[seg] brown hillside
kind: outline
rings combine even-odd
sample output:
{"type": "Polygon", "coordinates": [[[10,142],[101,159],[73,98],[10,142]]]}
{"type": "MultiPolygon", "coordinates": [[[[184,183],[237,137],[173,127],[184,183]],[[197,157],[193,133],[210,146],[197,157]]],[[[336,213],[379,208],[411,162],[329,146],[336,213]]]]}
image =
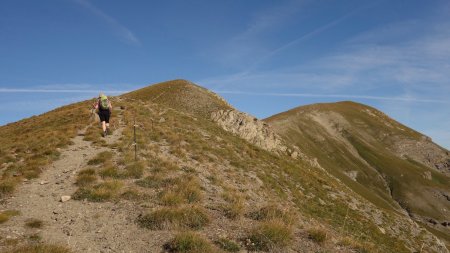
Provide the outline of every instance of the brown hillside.
{"type": "Polygon", "coordinates": [[[448,151],[435,144],[427,137],[397,122],[381,112],[371,107],[352,102],[340,102],[327,104],[318,104],[300,107],[271,117],[265,120],[270,124],[277,133],[290,143],[296,145],[311,157],[316,157],[321,165],[352,188],[356,192],[380,207],[395,210],[403,209],[414,219],[424,224],[437,234],[449,241],[449,229],[446,225],[449,217],[450,203],[448,199],[450,192],[450,157],[448,151]]]}
{"type": "MultiPolygon", "coordinates": [[[[423,248],[430,252],[449,253],[442,242],[403,213],[399,207],[381,208],[364,199],[331,174],[302,156],[295,156],[294,152],[272,152],[263,148],[248,140],[249,134],[255,133],[278,143],[278,139],[267,126],[247,115],[230,110],[228,104],[211,92],[185,81],[179,80],[159,84],[113,98],[112,134],[103,139],[97,123],[84,123],[80,119],[90,116],[83,103],[67,106],[25,121],[27,126],[20,133],[8,126],[0,127],[0,133],[15,138],[13,143],[6,138],[1,139],[2,159],[9,161],[1,166],[3,192],[0,203],[0,252],[284,252],[288,253],[301,252],[420,252],[423,248]],[[16,175],[11,171],[21,171],[22,165],[39,159],[44,161],[34,176],[16,175]],[[60,116],[71,112],[79,124],[60,116]],[[16,184],[15,189],[6,188],[11,180],[16,184]],[[38,143],[36,134],[47,134],[38,143]],[[221,116],[219,121],[211,119],[212,114],[221,116]],[[241,127],[226,130],[233,123],[241,127]],[[238,132],[244,129],[248,131],[244,136],[238,132]],[[134,143],[134,127],[136,127],[136,143],[134,143]],[[37,144],[49,140],[44,147],[37,144]]],[[[395,201],[385,202],[394,206],[395,201]]]]}
{"type": "Polygon", "coordinates": [[[216,94],[189,81],[179,79],[177,80],[173,80],[152,85],[123,95],[124,98],[141,100],[166,106],[177,110],[194,114],[201,116],[208,117],[211,113],[221,109],[226,110],[232,107],[224,100],[216,94]]]}

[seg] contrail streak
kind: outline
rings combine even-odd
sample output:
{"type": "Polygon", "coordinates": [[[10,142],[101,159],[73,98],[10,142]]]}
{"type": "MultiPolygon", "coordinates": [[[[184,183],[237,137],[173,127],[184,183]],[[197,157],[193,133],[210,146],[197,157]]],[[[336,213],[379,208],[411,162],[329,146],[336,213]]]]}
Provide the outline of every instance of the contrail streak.
{"type": "Polygon", "coordinates": [[[126,41],[132,44],[137,45],[141,45],[141,44],[140,40],[136,37],[132,31],[120,23],[115,19],[104,12],[92,4],[87,0],[73,0],[77,3],[95,15],[103,20],[111,26],[114,30],[118,36],[119,36],[126,41]]]}
{"type": "Polygon", "coordinates": [[[260,65],[271,58],[275,55],[282,51],[286,50],[288,48],[301,42],[309,39],[315,36],[320,34],[325,31],[339,24],[343,21],[347,19],[357,13],[363,10],[368,9],[375,5],[381,1],[379,1],[355,9],[344,15],[326,24],[319,27],[314,30],[299,37],[273,50],[267,54],[259,60],[252,64],[244,73],[250,72],[255,69],[260,65]]]}

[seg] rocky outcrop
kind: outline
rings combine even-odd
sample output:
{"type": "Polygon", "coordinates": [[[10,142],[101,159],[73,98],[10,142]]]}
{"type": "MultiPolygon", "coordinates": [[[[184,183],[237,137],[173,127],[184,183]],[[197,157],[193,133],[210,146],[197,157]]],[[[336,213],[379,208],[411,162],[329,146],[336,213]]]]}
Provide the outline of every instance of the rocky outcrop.
{"type": "Polygon", "coordinates": [[[446,175],[450,175],[450,153],[432,142],[430,138],[426,136],[422,136],[422,140],[405,139],[407,138],[395,137],[393,142],[395,143],[392,148],[395,153],[402,157],[412,159],[427,166],[427,167],[435,169],[446,175]]]}
{"type": "Polygon", "coordinates": [[[211,119],[225,130],[234,134],[265,150],[279,154],[286,153],[295,158],[299,157],[299,151],[288,148],[283,142],[280,137],[273,132],[268,124],[246,113],[235,110],[219,110],[211,114],[211,119]]]}

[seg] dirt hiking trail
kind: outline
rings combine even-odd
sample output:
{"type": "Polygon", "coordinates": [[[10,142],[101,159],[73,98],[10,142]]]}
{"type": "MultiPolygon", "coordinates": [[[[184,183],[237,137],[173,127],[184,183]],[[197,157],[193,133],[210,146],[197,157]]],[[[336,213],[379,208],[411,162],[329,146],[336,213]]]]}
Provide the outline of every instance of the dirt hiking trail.
{"type": "MultiPolygon", "coordinates": [[[[133,219],[138,216],[140,208],[127,201],[95,203],[91,202],[71,200],[61,203],[61,196],[73,194],[78,187],[74,184],[79,171],[85,168],[88,161],[99,153],[110,149],[105,147],[100,148],[92,146],[90,142],[83,140],[84,130],[72,140],[74,144],[61,151],[60,159],[46,167],[39,178],[24,182],[15,193],[0,206],[0,210],[20,210],[20,215],[13,217],[0,227],[0,236],[12,240],[25,241],[24,238],[36,237],[47,243],[54,243],[68,246],[74,252],[161,252],[161,242],[168,239],[165,231],[152,231],[140,229],[133,219]],[[25,223],[30,219],[37,219],[43,221],[43,228],[26,228],[25,223]]],[[[111,135],[106,137],[107,144],[111,144],[119,140],[123,129],[123,124],[119,123],[118,127],[111,135]]]]}

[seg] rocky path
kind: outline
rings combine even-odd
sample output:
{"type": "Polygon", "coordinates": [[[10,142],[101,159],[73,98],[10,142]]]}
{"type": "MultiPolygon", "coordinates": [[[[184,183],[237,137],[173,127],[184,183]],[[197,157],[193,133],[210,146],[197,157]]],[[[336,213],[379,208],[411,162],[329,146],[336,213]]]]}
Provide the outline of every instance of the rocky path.
{"type": "MultiPolygon", "coordinates": [[[[99,153],[109,148],[96,148],[89,142],[83,140],[83,132],[73,139],[74,144],[63,150],[60,159],[47,167],[38,179],[27,181],[15,192],[13,196],[0,206],[0,210],[20,210],[20,215],[13,218],[0,226],[0,236],[12,240],[17,239],[21,241],[30,236],[38,237],[44,242],[65,245],[75,252],[157,252],[161,251],[161,241],[166,240],[165,233],[142,230],[133,222],[139,212],[139,207],[134,207],[132,203],[124,201],[116,203],[109,202],[103,203],[93,203],[85,201],[70,200],[66,202],[61,202],[61,196],[74,194],[78,186],[74,185],[78,171],[86,167],[87,161],[99,153]],[[26,221],[33,218],[43,221],[43,228],[25,228],[26,221]]],[[[124,126],[120,126],[114,133],[106,138],[108,144],[112,144],[120,138],[124,126]]]]}

